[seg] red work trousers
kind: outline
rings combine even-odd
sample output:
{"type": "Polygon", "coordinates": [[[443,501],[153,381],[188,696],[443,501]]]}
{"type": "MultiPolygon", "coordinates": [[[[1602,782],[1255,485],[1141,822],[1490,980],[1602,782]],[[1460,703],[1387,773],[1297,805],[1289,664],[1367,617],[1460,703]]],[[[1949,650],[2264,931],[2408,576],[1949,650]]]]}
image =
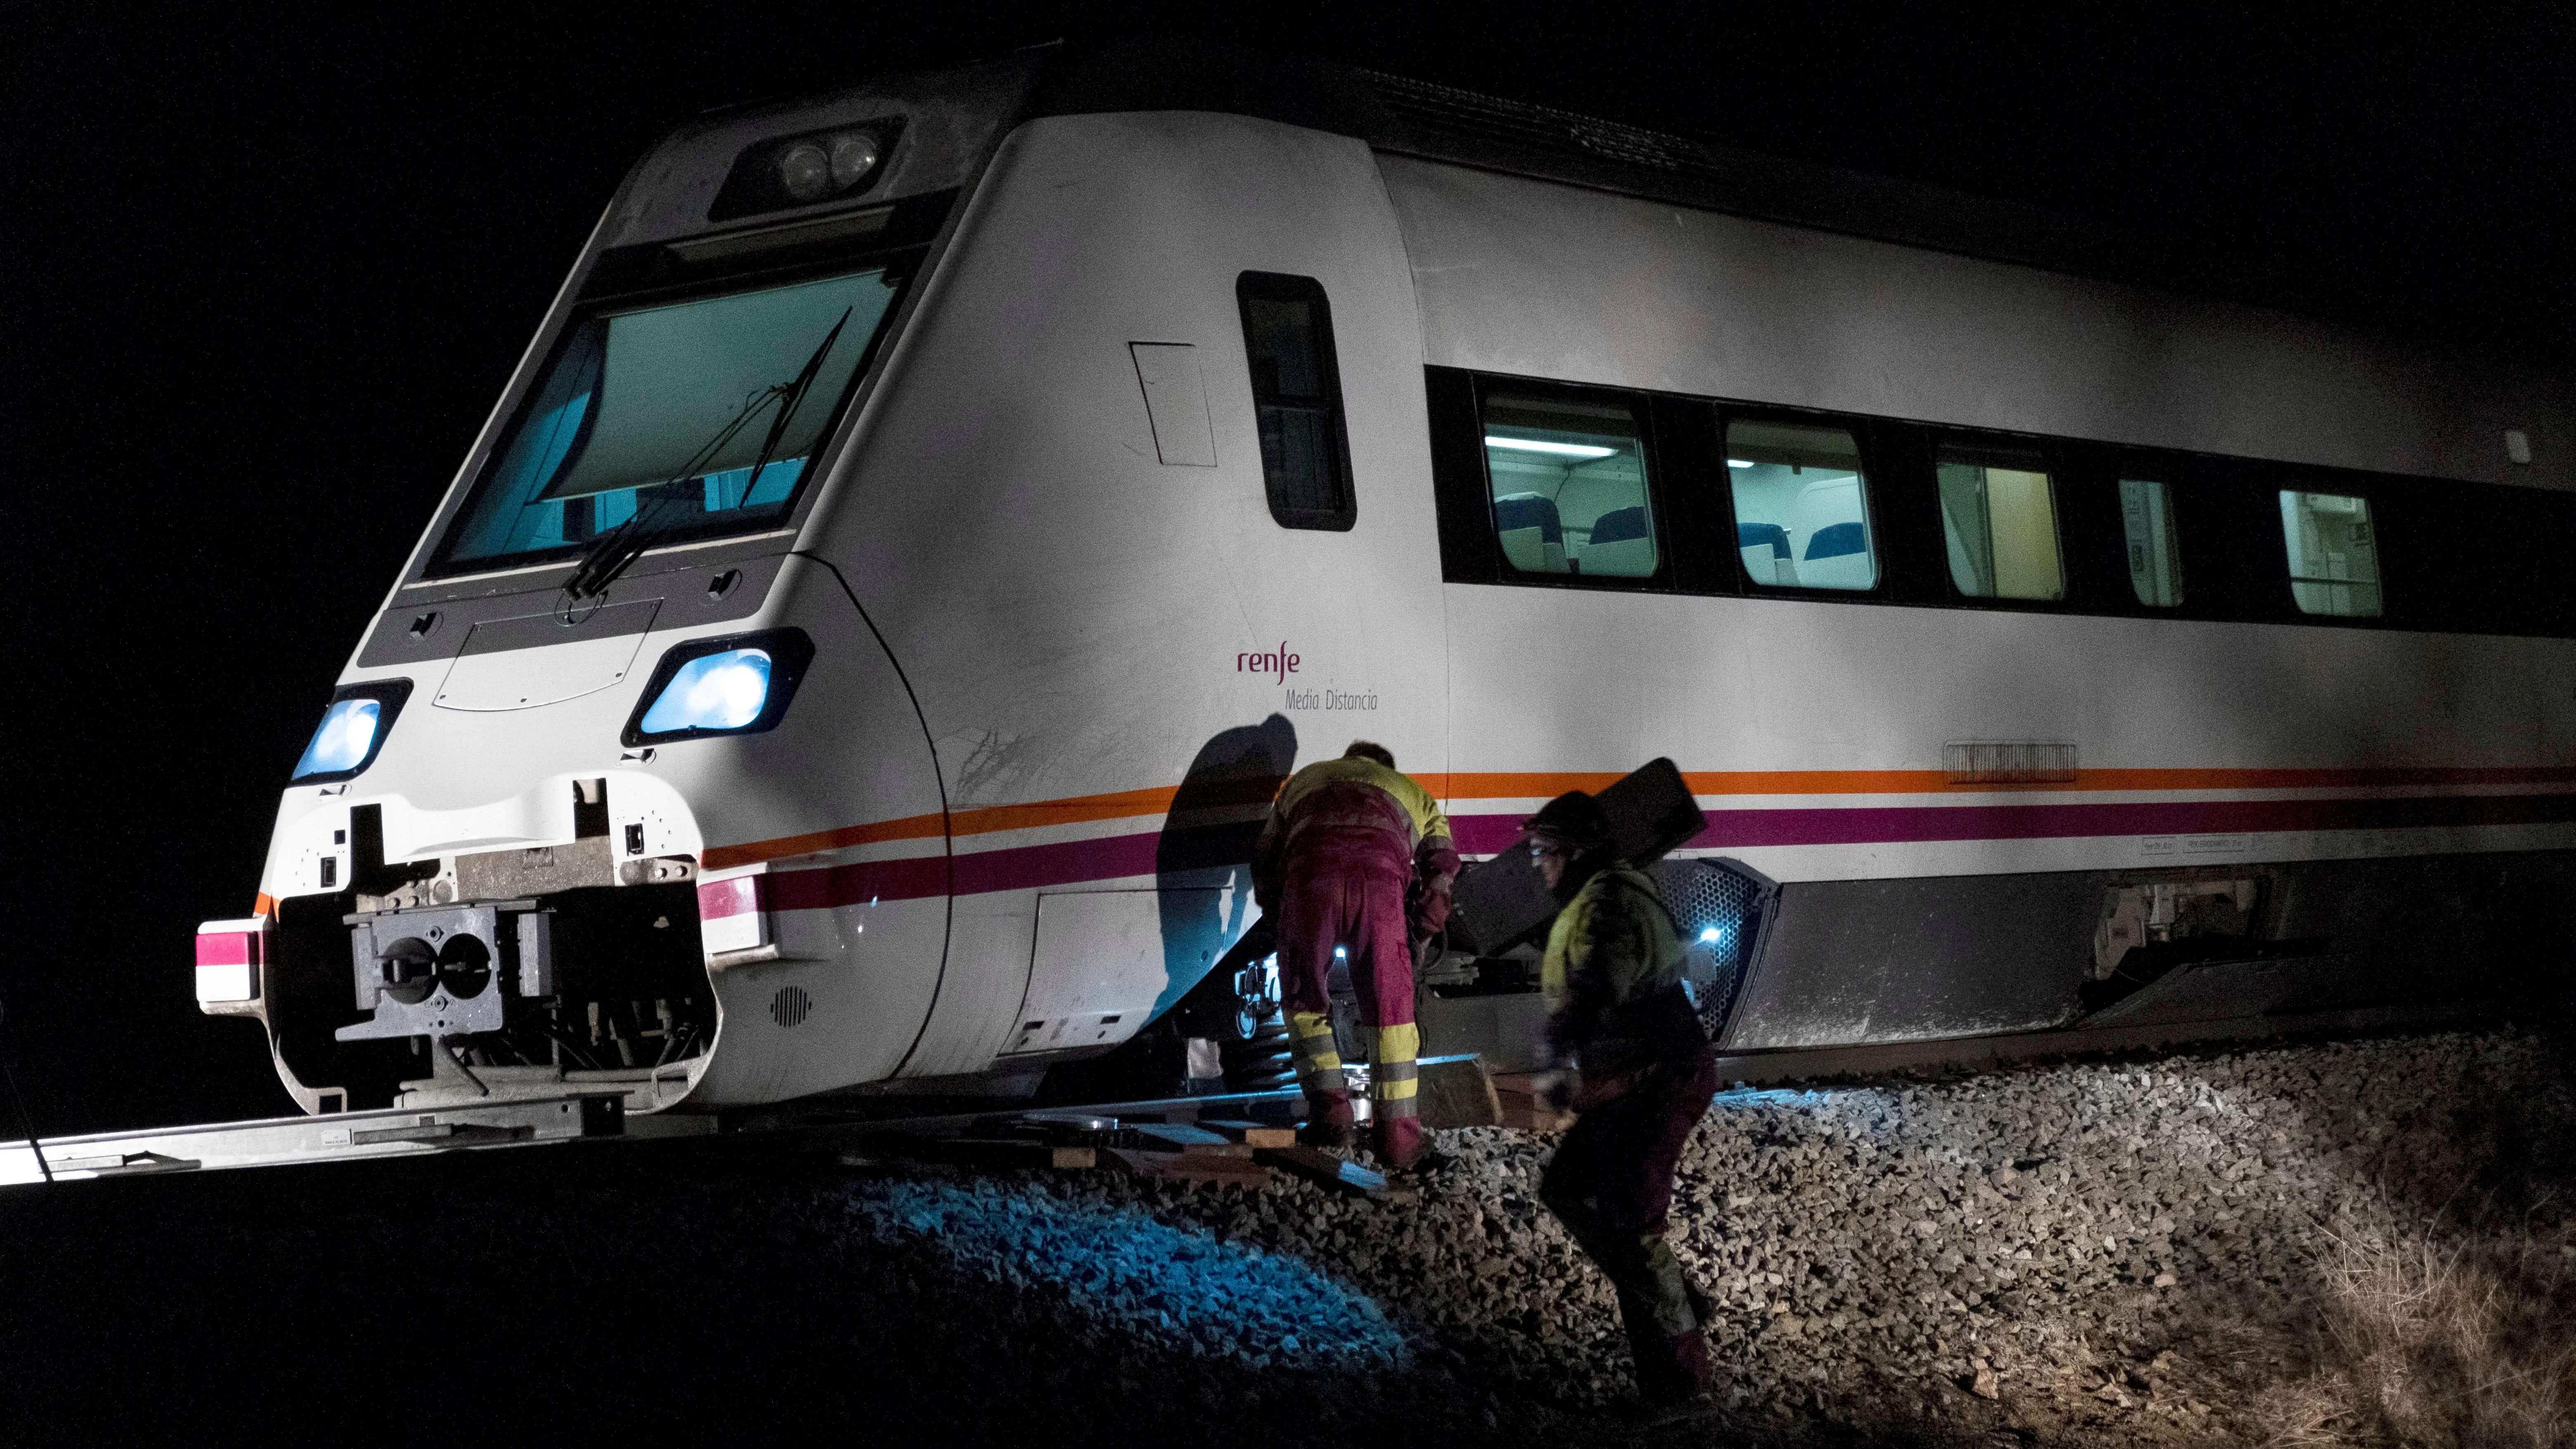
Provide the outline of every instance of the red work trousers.
{"type": "Polygon", "coordinates": [[[1617,1099],[1583,1111],[1543,1173],[1540,1195],[1616,1288],[1642,1391],[1649,1399],[1679,1399],[1708,1388],[1712,1374],[1702,1326],[1706,1300],[1688,1280],[1665,1236],[1678,1162],[1690,1134],[1707,1112],[1719,1081],[1714,1055],[1704,1046],[1689,1059],[1650,1066],[1617,1099]]]}
{"type": "Polygon", "coordinates": [[[1329,981],[1337,947],[1344,951],[1361,1013],[1374,1033],[1371,1094],[1378,1148],[1393,1167],[1409,1166],[1423,1149],[1416,1099],[1418,1035],[1414,1023],[1414,987],[1405,908],[1409,863],[1387,859],[1383,849],[1356,848],[1347,851],[1317,850],[1292,863],[1282,886],[1279,949],[1283,996],[1312,1120],[1347,1129],[1355,1115],[1331,1033],[1329,981]]]}
{"type": "Polygon", "coordinates": [[[1408,869],[1390,870],[1380,861],[1340,864],[1328,861],[1291,869],[1283,885],[1278,939],[1283,1003],[1290,1012],[1329,1012],[1328,983],[1337,946],[1347,951],[1350,974],[1363,1015],[1373,1028],[1414,1021],[1414,988],[1405,905],[1408,869]]]}

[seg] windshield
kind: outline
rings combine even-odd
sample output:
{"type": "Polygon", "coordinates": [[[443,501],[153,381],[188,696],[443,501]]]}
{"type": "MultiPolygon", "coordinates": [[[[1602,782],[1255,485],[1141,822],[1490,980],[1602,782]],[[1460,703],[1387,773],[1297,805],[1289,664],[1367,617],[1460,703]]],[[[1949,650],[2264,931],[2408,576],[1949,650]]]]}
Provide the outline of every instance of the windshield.
{"type": "Polygon", "coordinates": [[[814,451],[827,436],[901,284],[901,277],[882,267],[776,287],[592,316],[577,326],[488,467],[434,562],[440,571],[502,567],[576,553],[645,510],[656,543],[757,529],[785,518],[814,451]],[[787,426],[771,440],[783,409],[787,426]]]}

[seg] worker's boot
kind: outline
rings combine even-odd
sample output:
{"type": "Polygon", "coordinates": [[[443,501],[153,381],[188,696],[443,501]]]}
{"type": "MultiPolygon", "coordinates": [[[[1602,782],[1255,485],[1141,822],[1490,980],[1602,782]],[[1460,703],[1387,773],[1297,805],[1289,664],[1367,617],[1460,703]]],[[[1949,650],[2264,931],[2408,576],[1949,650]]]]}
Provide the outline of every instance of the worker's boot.
{"type": "Polygon", "coordinates": [[[1682,1271],[1666,1237],[1659,1231],[1639,1234],[1642,1270],[1620,1297],[1623,1322],[1634,1358],[1641,1398],[1649,1405],[1678,1405],[1694,1400],[1708,1390],[1714,1377],[1703,1330],[1708,1303],[1682,1271]]]}
{"type": "Polygon", "coordinates": [[[1310,1146],[1347,1149],[1353,1142],[1356,1118],[1328,1012],[1291,1011],[1288,1015],[1293,1050],[1308,1109],[1307,1121],[1300,1133],[1300,1142],[1310,1146]]]}
{"type": "Polygon", "coordinates": [[[1707,1393],[1713,1382],[1714,1373],[1703,1330],[1696,1328],[1650,1341],[1641,1335],[1632,1338],[1632,1350],[1637,1354],[1637,1375],[1641,1397],[1648,1405],[1684,1405],[1707,1393]]]}
{"type": "Polygon", "coordinates": [[[1418,1117],[1411,1115],[1390,1115],[1383,1112],[1386,1104],[1378,1103],[1379,1114],[1374,1124],[1374,1147],[1381,1162],[1388,1171],[1408,1171],[1422,1160],[1426,1150],[1425,1136],[1418,1117]]]}
{"type": "Polygon", "coordinates": [[[1299,1130],[1299,1142],[1304,1145],[1345,1150],[1354,1145],[1357,1123],[1351,1100],[1347,1093],[1308,1093],[1308,1117],[1299,1130]]]}

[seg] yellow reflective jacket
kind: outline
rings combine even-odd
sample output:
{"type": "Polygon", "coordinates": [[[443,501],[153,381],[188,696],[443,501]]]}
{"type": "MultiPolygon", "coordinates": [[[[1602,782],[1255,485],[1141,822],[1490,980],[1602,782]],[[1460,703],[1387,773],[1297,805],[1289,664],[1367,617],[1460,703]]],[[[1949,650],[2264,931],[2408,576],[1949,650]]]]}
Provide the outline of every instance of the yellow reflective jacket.
{"type": "MultiPolygon", "coordinates": [[[[1253,865],[1256,893],[1266,914],[1274,912],[1291,857],[1311,839],[1333,838],[1335,849],[1348,851],[1354,842],[1382,841],[1388,869],[1411,869],[1408,911],[1413,934],[1424,937],[1445,925],[1452,886],[1460,867],[1446,816],[1430,793],[1406,774],[1366,758],[1344,757],[1316,762],[1297,771],[1279,790],[1255,847],[1253,865]]],[[[1362,853],[1376,855],[1380,846],[1368,843],[1362,853]]]]}
{"type": "Polygon", "coordinates": [[[1346,757],[1320,761],[1300,769],[1282,785],[1272,809],[1270,828],[1279,829],[1296,815],[1301,804],[1324,787],[1339,783],[1363,784],[1384,793],[1403,809],[1412,826],[1412,838],[1406,843],[1413,848],[1433,838],[1450,839],[1451,826],[1434,798],[1411,777],[1368,758],[1346,757]]]}
{"type": "Polygon", "coordinates": [[[1629,866],[1611,864],[1588,878],[1556,916],[1542,961],[1541,982],[1550,1014],[1549,1037],[1560,1057],[1579,1057],[1586,1075],[1605,1070],[1621,1070],[1701,1049],[1706,1040],[1681,988],[1687,952],[1653,878],[1629,866]]]}

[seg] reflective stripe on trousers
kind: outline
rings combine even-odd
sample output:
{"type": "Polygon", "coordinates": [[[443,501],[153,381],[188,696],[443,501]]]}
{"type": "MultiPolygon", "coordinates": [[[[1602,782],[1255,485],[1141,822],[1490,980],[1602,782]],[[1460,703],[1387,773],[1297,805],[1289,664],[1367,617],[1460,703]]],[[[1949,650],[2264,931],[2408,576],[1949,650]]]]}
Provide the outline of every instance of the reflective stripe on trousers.
{"type": "Polygon", "coordinates": [[[1380,1119],[1415,1117],[1418,1111],[1418,1072],[1419,1028],[1410,1021],[1381,1026],[1375,1033],[1370,1082],[1374,1110],[1380,1119]]]}
{"type": "Polygon", "coordinates": [[[1329,1014],[1322,1012],[1294,1011],[1289,1014],[1290,1033],[1301,1085],[1310,1097],[1317,1094],[1346,1095],[1348,1090],[1329,1014]]]}

